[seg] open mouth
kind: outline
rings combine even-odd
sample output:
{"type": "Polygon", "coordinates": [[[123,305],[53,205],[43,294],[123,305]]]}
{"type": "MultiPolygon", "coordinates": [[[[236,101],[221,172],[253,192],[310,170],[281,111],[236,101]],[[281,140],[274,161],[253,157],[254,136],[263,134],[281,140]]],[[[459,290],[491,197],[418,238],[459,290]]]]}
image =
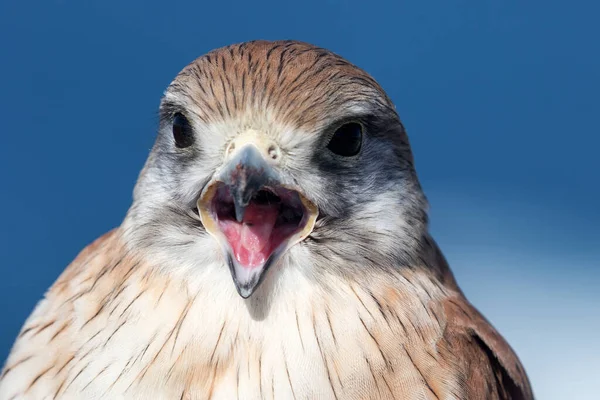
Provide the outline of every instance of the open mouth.
{"type": "Polygon", "coordinates": [[[230,156],[228,161],[216,175],[214,180],[204,188],[197,203],[200,218],[204,227],[217,241],[223,250],[238,293],[244,298],[248,298],[263,280],[268,269],[290,248],[307,237],[313,230],[318,213],[318,207],[300,192],[284,184],[278,171],[266,161],[267,159],[256,146],[249,144],[237,150],[230,156]]]}
{"type": "Polygon", "coordinates": [[[281,247],[287,241],[303,229],[307,222],[307,213],[298,192],[281,187],[272,188],[268,187],[262,188],[252,196],[247,206],[243,207],[236,207],[228,186],[220,184],[217,189],[211,205],[211,211],[219,229],[223,234],[228,243],[235,260],[244,268],[253,268],[264,265],[271,255],[281,247]]]}

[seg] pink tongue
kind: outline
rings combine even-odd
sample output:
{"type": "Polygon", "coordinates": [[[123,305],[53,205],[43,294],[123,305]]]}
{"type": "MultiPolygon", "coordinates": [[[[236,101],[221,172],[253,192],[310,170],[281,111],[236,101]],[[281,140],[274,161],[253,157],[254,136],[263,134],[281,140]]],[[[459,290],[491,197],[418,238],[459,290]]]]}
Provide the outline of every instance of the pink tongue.
{"type": "Polygon", "coordinates": [[[277,206],[269,205],[261,205],[250,203],[245,210],[244,217],[242,223],[238,224],[237,235],[231,235],[239,237],[228,237],[232,246],[236,259],[242,266],[249,267],[254,267],[263,264],[269,256],[272,250],[271,245],[271,236],[278,214],[279,210],[277,206]]]}

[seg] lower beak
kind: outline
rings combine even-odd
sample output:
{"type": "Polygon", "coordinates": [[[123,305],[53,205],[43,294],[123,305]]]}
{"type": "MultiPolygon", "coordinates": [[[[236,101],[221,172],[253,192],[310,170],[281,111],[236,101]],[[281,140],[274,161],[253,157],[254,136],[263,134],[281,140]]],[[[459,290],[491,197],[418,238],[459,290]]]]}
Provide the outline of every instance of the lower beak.
{"type": "Polygon", "coordinates": [[[222,169],[203,191],[198,201],[198,210],[205,229],[219,242],[225,253],[237,291],[244,298],[250,297],[263,280],[270,266],[277,262],[288,249],[304,239],[312,232],[318,213],[317,207],[298,191],[283,184],[278,172],[261,153],[259,146],[251,143],[240,148],[233,154],[222,169]]]}

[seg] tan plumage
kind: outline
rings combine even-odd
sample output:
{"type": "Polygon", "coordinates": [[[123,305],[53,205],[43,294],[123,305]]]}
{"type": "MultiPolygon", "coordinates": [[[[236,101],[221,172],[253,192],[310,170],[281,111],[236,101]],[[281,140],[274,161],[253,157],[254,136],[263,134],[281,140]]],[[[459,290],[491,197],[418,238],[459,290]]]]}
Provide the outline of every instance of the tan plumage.
{"type": "Polygon", "coordinates": [[[180,74],[168,90],[161,106],[161,134],[136,187],[134,203],[122,225],[85,248],[55,283],[26,322],[7,361],[0,382],[0,399],[41,398],[329,399],[533,399],[526,373],[509,345],[463,296],[435,242],[427,234],[424,199],[414,173],[408,142],[389,99],[371,77],[334,54],[299,42],[253,42],[217,50],[195,61],[180,74]],[[200,191],[223,162],[223,151],[248,129],[259,131],[276,142],[284,155],[276,168],[290,172],[308,199],[318,206],[321,215],[309,237],[292,247],[268,271],[249,298],[239,297],[217,241],[207,233],[192,209],[200,191]],[[318,167],[324,175],[301,176],[317,162],[309,155],[332,122],[366,114],[397,129],[370,130],[361,158],[373,152],[392,163],[373,166],[367,177],[345,184],[344,177],[350,167],[318,167]],[[196,133],[198,154],[173,149],[164,135],[175,108],[186,110],[196,133]],[[336,168],[344,198],[330,195],[326,171],[336,168]],[[397,177],[403,184],[387,187],[397,177]],[[393,207],[394,213],[380,211],[382,207],[393,207]],[[344,202],[351,196],[357,196],[352,205],[344,202]],[[363,192],[370,201],[360,201],[363,192]]]}

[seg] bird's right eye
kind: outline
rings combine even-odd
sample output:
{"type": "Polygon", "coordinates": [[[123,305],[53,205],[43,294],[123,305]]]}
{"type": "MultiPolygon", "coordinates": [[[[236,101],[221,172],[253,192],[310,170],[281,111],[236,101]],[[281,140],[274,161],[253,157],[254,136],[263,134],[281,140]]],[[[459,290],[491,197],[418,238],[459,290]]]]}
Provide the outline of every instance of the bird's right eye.
{"type": "Polygon", "coordinates": [[[184,148],[188,147],[192,145],[194,141],[194,137],[193,132],[191,125],[186,117],[181,113],[176,113],[173,117],[172,127],[172,131],[175,142],[176,147],[180,148],[184,148]]]}

